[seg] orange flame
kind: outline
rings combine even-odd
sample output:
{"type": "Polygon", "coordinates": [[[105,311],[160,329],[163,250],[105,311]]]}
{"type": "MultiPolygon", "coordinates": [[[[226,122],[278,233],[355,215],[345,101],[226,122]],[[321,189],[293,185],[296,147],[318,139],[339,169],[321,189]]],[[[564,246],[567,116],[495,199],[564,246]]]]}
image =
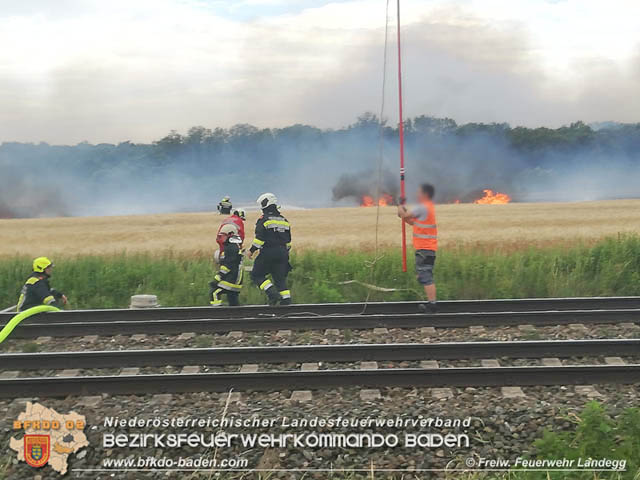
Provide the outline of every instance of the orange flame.
{"type": "Polygon", "coordinates": [[[483,189],[484,197],[475,200],[473,203],[478,204],[506,204],[511,201],[511,197],[507,194],[498,192],[494,192],[489,189],[483,189]]]}
{"type": "Polygon", "coordinates": [[[372,196],[366,195],[362,197],[361,202],[361,207],[372,207],[377,205],[380,206],[385,206],[392,205],[394,201],[393,197],[390,195],[385,193],[379,198],[377,202],[375,200],[372,196]]]}

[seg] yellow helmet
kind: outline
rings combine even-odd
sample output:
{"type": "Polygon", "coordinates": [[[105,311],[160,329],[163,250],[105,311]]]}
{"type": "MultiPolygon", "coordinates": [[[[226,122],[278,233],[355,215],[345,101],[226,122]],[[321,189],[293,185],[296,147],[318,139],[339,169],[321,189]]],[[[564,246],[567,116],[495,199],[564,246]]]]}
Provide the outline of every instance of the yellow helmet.
{"type": "Polygon", "coordinates": [[[33,271],[38,273],[42,273],[44,272],[46,268],[47,268],[54,265],[53,264],[47,257],[37,257],[33,262],[33,271]]]}

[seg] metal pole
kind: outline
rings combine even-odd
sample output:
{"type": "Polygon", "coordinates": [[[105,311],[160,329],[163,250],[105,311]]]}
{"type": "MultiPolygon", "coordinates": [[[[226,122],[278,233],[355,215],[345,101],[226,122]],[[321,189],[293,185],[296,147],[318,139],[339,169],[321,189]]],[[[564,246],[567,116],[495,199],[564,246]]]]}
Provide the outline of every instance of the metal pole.
{"type": "MultiPolygon", "coordinates": [[[[399,108],[399,132],[400,154],[400,201],[403,206],[406,202],[405,177],[404,152],[403,110],[402,83],[402,66],[401,43],[400,1],[401,0],[397,0],[397,38],[398,60],[398,86],[399,108]]],[[[402,268],[403,272],[407,272],[407,260],[406,237],[406,223],[402,220],[402,268]]]]}

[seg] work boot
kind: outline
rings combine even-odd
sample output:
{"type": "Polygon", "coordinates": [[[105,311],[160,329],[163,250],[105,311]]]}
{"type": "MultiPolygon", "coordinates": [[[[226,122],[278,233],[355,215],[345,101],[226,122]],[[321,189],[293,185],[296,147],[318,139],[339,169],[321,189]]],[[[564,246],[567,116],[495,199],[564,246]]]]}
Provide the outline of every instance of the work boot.
{"type": "Polygon", "coordinates": [[[429,302],[425,303],[418,304],[418,308],[421,313],[428,314],[433,314],[437,313],[437,303],[435,302],[429,302]]]}
{"type": "Polygon", "coordinates": [[[280,305],[282,306],[286,306],[291,305],[292,301],[291,300],[291,294],[290,290],[283,290],[279,292],[281,296],[282,300],[281,298],[280,305]]]}
{"type": "Polygon", "coordinates": [[[266,293],[268,297],[268,301],[270,306],[275,306],[279,304],[282,300],[282,297],[275,287],[276,286],[272,286],[268,288],[265,292],[266,293]]]}

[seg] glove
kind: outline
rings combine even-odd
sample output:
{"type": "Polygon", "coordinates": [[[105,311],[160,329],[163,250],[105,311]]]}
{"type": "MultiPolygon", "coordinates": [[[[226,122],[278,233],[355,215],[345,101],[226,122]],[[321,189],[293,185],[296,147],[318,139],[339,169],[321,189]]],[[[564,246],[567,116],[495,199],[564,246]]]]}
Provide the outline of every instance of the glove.
{"type": "Polygon", "coordinates": [[[64,295],[63,293],[58,291],[54,289],[51,290],[51,294],[56,300],[60,300],[64,295]]]}

